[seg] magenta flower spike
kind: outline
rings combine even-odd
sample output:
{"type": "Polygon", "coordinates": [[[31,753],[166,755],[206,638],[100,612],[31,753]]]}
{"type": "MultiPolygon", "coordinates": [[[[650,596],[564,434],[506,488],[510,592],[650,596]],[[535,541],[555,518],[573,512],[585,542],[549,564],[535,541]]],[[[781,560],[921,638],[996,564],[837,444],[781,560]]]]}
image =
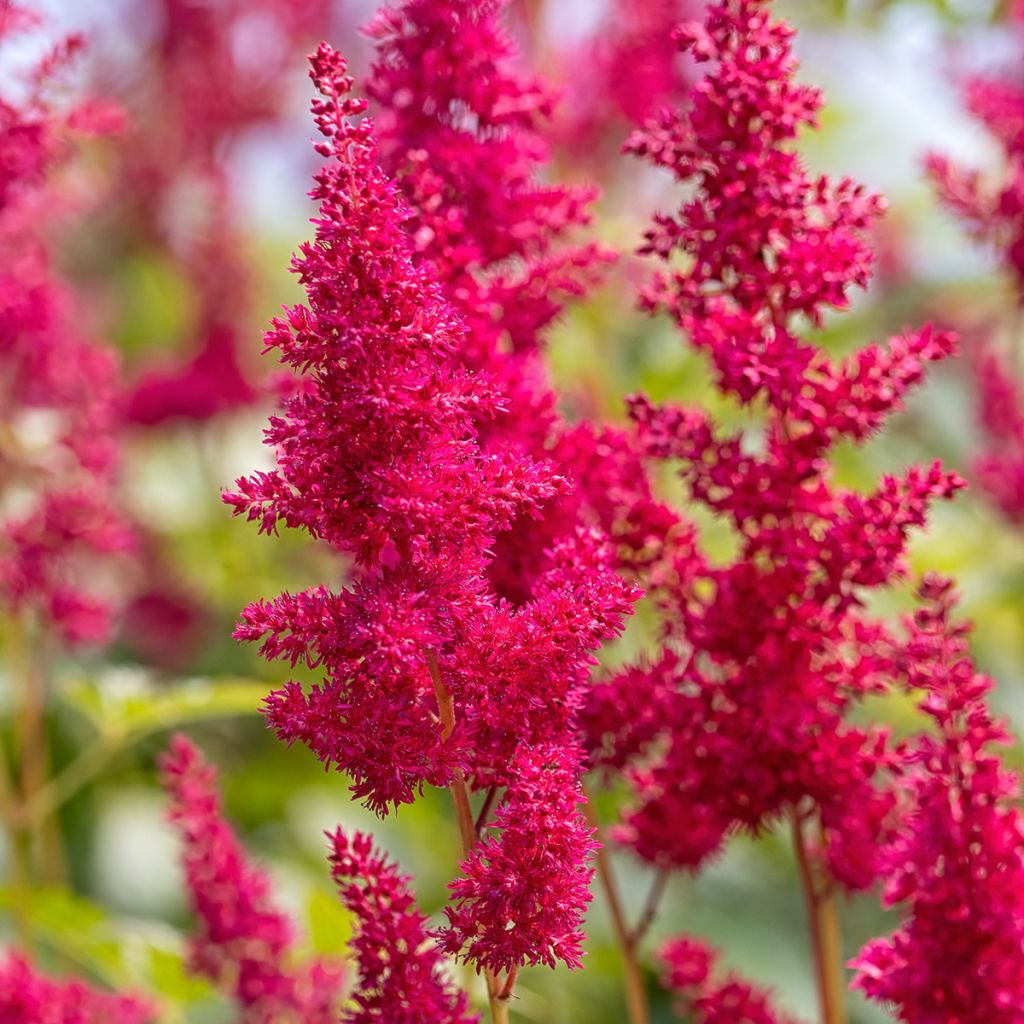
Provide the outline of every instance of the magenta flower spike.
{"type": "Polygon", "coordinates": [[[434,937],[409,890],[411,879],[399,872],[398,867],[375,848],[370,837],[358,832],[350,836],[340,829],[330,839],[332,872],[344,904],[358,921],[353,946],[359,976],[353,995],[354,1006],[345,1011],[342,1024],[427,1024],[474,1024],[479,1018],[468,1010],[466,994],[458,990],[446,976],[444,962],[434,937]]]}
{"type": "Polygon", "coordinates": [[[169,819],[181,837],[185,878],[197,928],[189,943],[190,969],[226,989],[239,1007],[241,1024],[329,1024],[336,1020],[344,976],[339,964],[319,959],[296,965],[293,949],[295,938],[292,921],[273,904],[269,877],[252,863],[223,814],[215,770],[189,740],[177,734],[161,761],[162,781],[170,799],[169,819]]]}
{"type": "Polygon", "coordinates": [[[108,1024],[114,1020],[119,1024],[155,1024],[157,1017],[156,1007],[139,998],[100,991],[76,980],[58,982],[36,973],[24,956],[10,952],[0,963],[0,1018],[7,1024],[108,1024]]]}

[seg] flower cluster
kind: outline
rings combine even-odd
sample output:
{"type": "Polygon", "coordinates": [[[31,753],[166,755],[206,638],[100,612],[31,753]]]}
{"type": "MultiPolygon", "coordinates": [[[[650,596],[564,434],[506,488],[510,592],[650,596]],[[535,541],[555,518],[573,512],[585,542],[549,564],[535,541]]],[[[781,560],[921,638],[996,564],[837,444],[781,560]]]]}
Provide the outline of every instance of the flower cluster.
{"type": "Polygon", "coordinates": [[[576,968],[581,965],[581,918],[590,898],[588,886],[593,871],[586,865],[593,847],[592,833],[575,807],[580,800],[578,755],[575,759],[563,747],[539,745],[521,750],[511,768],[511,784],[491,826],[496,834],[479,842],[463,866],[463,876],[451,884],[455,904],[447,908],[449,926],[445,932],[446,948],[496,972],[541,962],[553,968],[558,960],[576,968]]]}
{"type": "Polygon", "coordinates": [[[717,954],[702,942],[688,937],[680,937],[665,943],[658,953],[663,965],[663,981],[666,987],[678,996],[677,1008],[692,1024],[792,1024],[792,1019],[773,1009],[770,994],[751,985],[731,973],[721,980],[714,979],[717,954]]]}
{"type": "Polygon", "coordinates": [[[481,446],[488,454],[526,454],[554,465],[572,485],[547,503],[540,516],[520,517],[497,535],[487,577],[501,596],[522,603],[545,566],[544,552],[582,526],[599,526],[630,556],[664,534],[666,510],[654,501],[636,450],[625,433],[610,426],[570,425],[559,416],[543,363],[545,331],[570,298],[587,292],[613,254],[593,244],[575,244],[571,236],[588,223],[594,189],[538,183],[537,178],[547,154],[542,131],[553,110],[553,94],[544,82],[512,71],[513,48],[499,20],[506,3],[478,0],[455,6],[430,0],[407,0],[394,9],[384,9],[369,27],[378,51],[367,88],[380,107],[381,158],[386,171],[394,175],[410,208],[409,228],[417,257],[430,262],[446,299],[466,323],[457,354],[461,363],[493,380],[501,407],[495,415],[476,421],[481,446]]]}
{"type": "Polygon", "coordinates": [[[292,965],[293,926],[290,920],[272,904],[268,877],[250,862],[223,815],[213,769],[185,736],[175,736],[161,764],[163,781],[171,801],[170,820],[181,835],[186,882],[199,928],[189,945],[192,970],[227,988],[240,1007],[242,1024],[331,1024],[336,1018],[343,975],[338,965],[318,959],[301,966],[292,965]]]}
{"type": "Polygon", "coordinates": [[[693,0],[614,0],[603,6],[601,18],[582,42],[571,45],[557,55],[562,62],[565,95],[560,112],[558,134],[568,153],[586,153],[588,170],[603,144],[613,138],[617,145],[623,133],[649,119],[661,108],[681,100],[692,83],[692,66],[681,56],[673,39],[673,30],[679,23],[696,18],[701,5],[693,0]]]}
{"type": "MultiPolygon", "coordinates": [[[[1018,295],[1024,294],[1024,76],[1015,65],[999,77],[971,76],[964,82],[964,99],[971,114],[991,132],[1003,152],[1003,166],[991,176],[959,166],[940,154],[929,154],[926,166],[941,200],[966,225],[972,236],[995,250],[1014,282],[1018,295]]],[[[974,471],[978,481],[1005,516],[1016,522],[1024,521],[1024,407],[1012,369],[1014,340],[1009,353],[1002,350],[995,325],[989,324],[979,342],[975,368],[979,417],[987,443],[975,462],[974,471]]],[[[1024,48],[1024,9],[1017,7],[1015,28],[1018,48],[1024,48]]]]}
{"type": "Polygon", "coordinates": [[[78,981],[57,982],[35,973],[30,965],[22,956],[11,953],[0,964],[0,1018],[7,1024],[108,1024],[111,1020],[123,1024],[152,1024],[156,1019],[156,1009],[140,999],[95,990],[78,981]]]}
{"type": "Polygon", "coordinates": [[[465,993],[458,990],[445,976],[443,961],[424,916],[409,891],[411,879],[405,876],[374,847],[370,837],[360,832],[350,836],[340,829],[331,838],[331,869],[345,906],[357,920],[357,932],[352,942],[358,969],[358,981],[352,995],[355,1006],[345,1011],[343,1024],[418,1024],[428,1021],[440,1024],[473,1024],[479,1019],[469,1011],[465,993]]]}
{"type": "Polygon", "coordinates": [[[795,81],[790,27],[772,20],[764,0],[729,0],[709,6],[705,23],[678,30],[680,47],[714,68],[694,88],[685,113],[665,112],[631,137],[627,149],[671,170],[690,192],[677,213],[659,215],[644,248],[675,265],[643,291],[645,306],[670,313],[709,360],[717,387],[752,412],[748,430],[725,433],[705,411],[632,399],[630,413],[649,456],[674,461],[692,497],[734,526],[738,551],[726,565],[708,564],[691,545],[679,549],[674,593],[664,596],[665,650],[650,663],[632,666],[600,689],[587,729],[601,759],[626,766],[636,797],[619,835],[644,859],[665,867],[698,869],[738,828],[757,832],[780,816],[812,805],[822,824],[829,867],[834,878],[855,889],[869,886],[877,876],[877,849],[894,801],[878,780],[892,760],[883,730],[850,722],[848,713],[858,700],[884,686],[885,666],[873,648],[880,626],[864,613],[861,594],[903,575],[907,534],[923,524],[929,502],[952,495],[961,483],[937,465],[886,478],[868,495],[840,489],[830,480],[829,450],[839,439],[863,440],[880,426],[922,376],[924,364],[951,353],[954,339],[925,327],[837,362],[794,332],[802,318],[818,324],[826,308],[845,308],[849,289],[867,282],[872,254],[863,233],[883,203],[856,184],[809,177],[791,143],[802,126],[814,124],[821,97],[795,81]],[[642,695],[643,717],[616,725],[609,685],[642,695]]]}
{"type": "Polygon", "coordinates": [[[1003,766],[994,748],[1009,741],[1006,732],[985,705],[991,681],[976,672],[968,654],[969,625],[950,621],[956,596],[949,581],[929,575],[920,587],[923,605],[907,623],[907,638],[894,649],[893,665],[935,729],[913,738],[901,753],[904,778],[901,787],[910,804],[888,853],[886,903],[904,909],[906,919],[892,936],[870,942],[853,963],[859,972],[855,983],[873,1000],[894,1006],[905,1024],[1017,1022],[1024,1020],[1024,834],[1018,777],[1003,766]]]}
{"type": "MultiPolygon", "coordinates": [[[[0,350],[0,464],[4,513],[0,521],[0,599],[10,611],[32,613],[69,643],[98,642],[109,634],[113,607],[104,585],[104,561],[133,547],[133,533],[118,510],[113,491],[117,449],[114,406],[117,367],[113,351],[89,338],[69,287],[53,267],[51,234],[55,223],[70,212],[55,185],[71,136],[103,131],[115,122],[99,105],[84,103],[69,111],[58,111],[47,96],[56,76],[80,47],[80,39],[71,38],[60,45],[35,69],[18,102],[0,99],[0,149],[3,172],[0,176],[0,350]]],[[[31,27],[33,20],[4,4],[0,43],[9,44],[11,34],[31,27]]]]}
{"type": "MultiPolygon", "coordinates": [[[[477,222],[474,255],[452,253],[417,221],[421,214],[402,195],[414,182],[409,170],[398,187],[378,165],[375,135],[340,56],[323,44],[311,60],[320,97],[313,107],[328,164],[317,176],[317,236],[293,263],[309,299],[276,322],[266,341],[302,379],[266,434],[277,455],[277,470],[241,480],[225,500],[271,533],[279,524],[301,528],[354,558],[352,582],[338,594],[325,586],[248,607],[236,635],[261,642],[264,655],[325,670],[325,679],[307,691],[291,682],[267,698],[267,717],[282,739],[306,743],[323,761],[351,775],[354,793],[380,812],[413,799],[424,784],[505,793],[497,814],[510,827],[509,851],[530,846],[513,832],[506,803],[528,803],[533,767],[557,749],[569,769],[550,776],[567,788],[555,807],[565,839],[560,854],[583,875],[590,844],[577,816],[576,717],[597,647],[617,633],[637,594],[614,573],[615,553],[601,532],[574,521],[534,558],[532,581],[524,600],[513,603],[495,595],[490,576],[495,540],[523,515],[537,515],[569,485],[535,443],[515,443],[500,421],[511,404],[507,364],[477,366],[473,348],[483,338],[481,320],[503,307],[475,273],[515,254],[501,238],[489,236],[473,206],[483,184],[453,177],[431,211],[465,206],[459,217],[477,222]]],[[[475,102],[495,119],[519,92],[494,63],[503,52],[492,3],[456,15],[446,6],[414,2],[375,24],[388,56],[374,72],[379,91],[386,76],[415,75],[448,65],[404,55],[420,53],[420,34],[452,32],[463,18],[481,37],[482,78],[430,83],[437,109],[455,109],[447,88],[481,89],[475,102]]],[[[504,958],[489,950],[482,965],[552,962],[551,949],[577,961],[577,929],[587,889],[566,879],[557,908],[538,918],[525,889],[517,906],[520,932],[507,934],[504,958]]],[[[558,234],[556,210],[577,201],[536,189],[513,161],[492,202],[524,222],[521,255],[541,260],[558,234]]],[[[491,130],[474,135],[456,123],[435,130],[455,150],[506,137],[491,130]]],[[[416,124],[415,79],[401,91],[409,124],[416,124]]],[[[480,172],[454,156],[439,166],[452,175],[480,172]]],[[[549,830],[552,819],[534,813],[521,826],[549,830]]],[[[523,864],[523,886],[549,880],[523,864]]],[[[396,123],[384,135],[396,145],[396,123]]],[[[472,857],[466,870],[483,869],[472,857]]]]}
{"type": "Polygon", "coordinates": [[[251,403],[258,394],[246,369],[241,342],[247,332],[254,287],[245,259],[245,236],[232,201],[233,183],[231,168],[233,149],[251,130],[273,125],[280,117],[303,45],[324,31],[329,21],[327,0],[290,3],[279,0],[224,0],[215,4],[186,0],[150,0],[147,11],[158,31],[134,63],[116,69],[97,68],[98,77],[123,94],[133,125],[123,147],[108,210],[127,245],[157,255],[179,274],[195,298],[185,347],[193,350],[187,361],[145,367],[126,399],[128,421],[147,427],[173,419],[204,420],[251,403]]]}

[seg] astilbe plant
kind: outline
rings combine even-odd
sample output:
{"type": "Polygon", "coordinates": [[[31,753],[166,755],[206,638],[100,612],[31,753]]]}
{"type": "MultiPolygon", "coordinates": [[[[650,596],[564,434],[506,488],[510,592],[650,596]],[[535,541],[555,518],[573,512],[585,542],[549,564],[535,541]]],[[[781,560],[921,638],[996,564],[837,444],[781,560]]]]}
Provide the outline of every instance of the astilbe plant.
{"type": "MultiPolygon", "coordinates": [[[[986,444],[974,463],[976,478],[998,508],[1011,522],[1024,522],[1024,408],[1018,376],[1020,307],[1024,300],[1024,77],[1018,64],[1006,67],[1001,74],[968,75],[962,84],[963,99],[970,114],[993,136],[1004,157],[1001,166],[988,173],[964,167],[937,152],[929,155],[925,164],[940,199],[978,241],[995,252],[1012,285],[1016,309],[1007,314],[1004,325],[991,318],[980,327],[974,355],[978,415],[986,444]]],[[[1011,25],[1017,52],[1024,52],[1024,7],[1014,6],[1011,25]]]]}
{"type": "Polygon", "coordinates": [[[102,992],[75,980],[65,982],[55,981],[36,973],[25,958],[11,952],[0,963],[0,1018],[7,1024],[108,1024],[114,1020],[119,1024],[152,1024],[157,1020],[155,1007],[139,998],[102,992]]]}
{"type": "Polygon", "coordinates": [[[685,25],[676,32],[680,47],[711,67],[681,111],[666,110],[631,137],[626,150],[672,172],[688,193],[675,213],[658,215],[643,250],[672,264],[641,293],[644,308],[669,314],[708,361],[716,388],[750,412],[752,426],[738,431],[723,428],[705,411],[633,398],[630,412],[650,457],[675,462],[690,497],[733,526],[737,553],[720,565],[693,551],[679,564],[676,587],[657,592],[665,622],[663,650],[651,660],[628,668],[596,689],[587,731],[598,762],[625,771],[635,794],[617,836],[659,872],[700,870],[737,831],[757,834],[788,818],[808,903],[822,1018],[830,1024],[843,1018],[833,892],[869,889],[883,874],[898,807],[890,778],[901,762],[884,729],[850,717],[864,698],[892,687],[891,665],[884,651],[885,625],[864,610],[867,595],[904,577],[908,534],[923,525],[930,502],[951,496],[963,483],[936,465],[885,478],[871,494],[848,491],[833,480],[828,454],[841,441],[864,442],[898,409],[928,363],[952,354],[954,339],[927,326],[836,361],[799,333],[801,325],[819,326],[827,309],[845,310],[850,289],[867,284],[872,256],[865,234],[884,202],[846,178],[836,183],[806,172],[792,144],[800,129],[815,124],[821,94],[795,81],[790,27],[773,19],[764,0],[730,0],[710,5],[704,23],[685,25]],[[633,702],[645,707],[639,719],[623,714],[633,702]]]}
{"type": "Polygon", "coordinates": [[[854,963],[858,971],[856,982],[872,999],[896,1007],[900,1020],[913,1024],[1016,1022],[1024,1020],[1024,841],[1018,776],[1003,765],[995,748],[1010,741],[1005,729],[985,705],[992,681],[976,672],[968,652],[969,625],[952,621],[955,594],[950,581],[931,575],[921,583],[922,606],[906,623],[905,637],[893,644],[893,669],[898,679],[915,696],[934,729],[912,738],[901,751],[902,789],[909,794],[907,811],[886,852],[886,904],[904,908],[905,920],[892,936],[868,943],[854,963]]]}
{"type": "MultiPolygon", "coordinates": [[[[509,933],[505,953],[490,949],[482,959],[471,952],[481,918],[472,905],[491,896],[463,886],[447,946],[467,945],[467,958],[486,973],[494,1014],[503,1018],[518,965],[551,959],[551,947],[573,958],[572,932],[590,895],[579,882],[590,849],[589,830],[579,823],[572,780],[579,777],[575,716],[596,647],[617,633],[635,595],[612,571],[612,555],[602,535],[582,527],[559,539],[525,602],[512,604],[494,595],[487,574],[494,538],[520,515],[534,513],[568,486],[551,464],[504,445],[492,452],[481,443],[478,424],[502,413],[503,391],[485,370],[473,371],[460,358],[468,325],[447,300],[432,263],[417,258],[407,227],[411,212],[394,184],[377,165],[373,131],[341,58],[324,44],[313,57],[313,76],[321,95],[313,107],[327,164],[317,176],[317,236],[294,261],[309,300],[276,322],[266,341],[303,379],[266,434],[277,455],[277,469],[240,480],[225,500],[270,533],[280,524],[302,528],[354,559],[352,584],[338,594],[324,587],[247,608],[237,636],[263,642],[263,654],[326,670],[326,678],[307,692],[294,682],[267,698],[267,718],[283,740],[303,742],[327,764],[350,773],[354,793],[380,813],[412,800],[425,784],[452,788],[470,879],[487,873],[497,855],[491,846],[479,847],[468,792],[488,790],[487,806],[530,802],[525,781],[515,773],[537,767],[532,751],[543,741],[575,765],[554,776],[571,787],[557,807],[566,839],[556,850],[567,870],[535,876],[523,865],[522,884],[544,883],[552,914],[522,919],[535,937],[525,946],[509,933]],[[502,982],[491,965],[508,967],[502,982]]],[[[535,842],[543,843],[552,818],[536,814],[514,826],[535,829],[535,842]]],[[[495,840],[501,855],[522,848],[522,837],[498,828],[495,840]]],[[[534,914],[528,889],[512,910],[534,914]]]]}
{"type": "MultiPolygon", "coordinates": [[[[3,369],[0,425],[3,513],[0,523],[0,599],[9,612],[22,619],[31,618],[62,641],[71,645],[102,641],[110,635],[114,605],[101,570],[110,557],[132,549],[132,532],[118,507],[114,490],[117,453],[115,398],[117,366],[114,351],[87,335],[71,289],[54,268],[52,236],[57,218],[70,215],[70,202],[59,193],[57,181],[76,136],[106,129],[114,121],[100,105],[83,103],[68,110],[57,108],[49,96],[60,71],[82,46],[79,37],[71,37],[54,48],[21,84],[18,98],[0,99],[0,254],[0,363],[3,369]]],[[[7,3],[0,6],[0,44],[9,47],[12,37],[35,26],[35,19],[7,3]]]]}
{"type": "Polygon", "coordinates": [[[255,285],[241,212],[236,206],[237,175],[233,163],[238,146],[256,130],[267,130],[280,122],[300,55],[326,29],[329,18],[326,0],[291,3],[280,0],[222,0],[214,4],[193,0],[145,0],[144,12],[157,28],[154,37],[133,62],[112,65],[108,58],[94,70],[101,86],[121,96],[132,117],[127,139],[119,149],[106,212],[125,256],[157,260],[174,271],[188,291],[191,309],[186,321],[183,349],[143,368],[126,396],[125,416],[137,426],[156,426],[171,420],[202,422],[253,403],[260,394],[246,366],[243,347],[255,285]]]}
{"type": "Polygon", "coordinates": [[[162,781],[170,800],[169,819],[181,838],[186,885],[198,925],[189,945],[190,969],[225,989],[240,1007],[240,1024],[329,1024],[337,1019],[343,975],[339,965],[317,958],[305,964],[295,963],[293,923],[273,903],[268,875],[253,865],[224,817],[214,769],[190,741],[178,734],[161,761],[162,781]]]}

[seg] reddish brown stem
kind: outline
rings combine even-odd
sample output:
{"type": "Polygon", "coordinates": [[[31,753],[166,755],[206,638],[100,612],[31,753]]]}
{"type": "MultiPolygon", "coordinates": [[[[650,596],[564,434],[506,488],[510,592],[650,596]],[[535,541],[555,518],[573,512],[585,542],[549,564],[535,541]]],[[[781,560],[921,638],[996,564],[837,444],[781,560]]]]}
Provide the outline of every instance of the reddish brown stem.
{"type": "Polygon", "coordinates": [[[663,867],[656,875],[650,889],[641,915],[631,934],[631,941],[634,948],[639,947],[654,921],[669,878],[669,871],[663,867]]]}
{"type": "MultiPolygon", "coordinates": [[[[452,796],[461,837],[463,857],[468,857],[477,841],[478,835],[469,798],[469,793],[464,774],[461,769],[456,769],[449,789],[452,796]]],[[[447,740],[455,729],[454,701],[443,680],[438,659],[434,652],[427,652],[427,662],[436,696],[442,729],[442,739],[447,740]]],[[[515,979],[515,972],[510,972],[510,979],[504,987],[510,990],[504,995],[494,972],[486,968],[484,972],[487,987],[493,1024],[508,1024],[508,1003],[512,995],[511,986],[515,979]]]]}
{"type": "Polygon", "coordinates": [[[475,832],[479,839],[481,832],[487,821],[488,816],[493,806],[499,787],[495,784],[490,787],[475,821],[475,832]]]}
{"type": "Polygon", "coordinates": [[[846,1024],[843,994],[841,947],[835,901],[831,886],[823,884],[815,878],[815,873],[804,835],[803,818],[795,809],[791,815],[793,842],[808,911],[809,929],[822,1024],[846,1024]]]}
{"type": "MultiPolygon", "coordinates": [[[[629,1024],[649,1024],[649,1009],[645,986],[636,955],[636,943],[628,926],[610,858],[603,842],[595,853],[597,877],[604,893],[612,923],[613,930],[623,961],[624,992],[629,1024]]],[[[602,830],[590,793],[585,791],[584,811],[598,841],[602,840],[602,830]]]]}

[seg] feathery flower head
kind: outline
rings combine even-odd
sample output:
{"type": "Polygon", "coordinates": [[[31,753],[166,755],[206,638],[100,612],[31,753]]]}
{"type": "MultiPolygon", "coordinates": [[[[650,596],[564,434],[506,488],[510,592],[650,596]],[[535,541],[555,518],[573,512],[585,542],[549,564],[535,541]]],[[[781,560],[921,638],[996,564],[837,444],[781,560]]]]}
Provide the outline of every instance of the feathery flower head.
{"type": "Polygon", "coordinates": [[[995,748],[1008,742],[1008,735],[985,704],[991,681],[976,672],[968,653],[969,625],[951,621],[956,596],[949,581],[933,575],[926,577],[920,590],[924,605],[907,623],[907,635],[893,658],[905,686],[919,697],[919,706],[934,728],[911,739],[901,753],[910,805],[887,855],[886,903],[904,910],[905,920],[892,936],[869,942],[851,964],[858,972],[855,984],[873,1000],[895,1006],[905,1024],[938,1024],[954,1020],[964,1024],[1007,1024],[1024,1020],[1024,820],[1019,809],[1019,778],[1002,765],[995,748]]]}
{"type": "Polygon", "coordinates": [[[353,943],[359,978],[351,997],[355,1005],[344,1012],[342,1024],[475,1024],[479,1018],[468,1010],[466,994],[458,990],[446,976],[443,957],[430,930],[426,916],[419,910],[409,890],[411,879],[401,874],[396,865],[374,848],[371,837],[358,832],[350,836],[340,829],[330,839],[332,872],[345,906],[358,922],[353,943]]]}
{"type": "Polygon", "coordinates": [[[446,786],[460,769],[477,786],[504,780],[517,743],[553,726],[552,739],[572,735],[572,714],[598,644],[618,631],[636,593],[616,577],[602,541],[584,529],[554,543],[524,605],[496,601],[486,579],[494,538],[522,514],[535,514],[566,487],[554,468],[510,444],[482,449],[476,424],[501,412],[501,392],[484,371],[472,372],[460,362],[466,323],[446,300],[428,261],[414,259],[405,227],[408,211],[396,188],[376,165],[371,124],[358,118],[365,104],[348,96],[353,84],[339,55],[323,45],[313,59],[313,76],[323,97],[314,103],[314,116],[325,139],[319,152],[335,159],[320,172],[315,196],[322,202],[315,243],[304,246],[295,264],[310,299],[275,324],[266,341],[305,381],[266,434],[277,453],[278,469],[240,481],[227,501],[270,533],[281,521],[356,555],[355,579],[341,595],[322,588],[249,606],[236,634],[241,640],[262,640],[264,655],[324,668],[328,678],[307,693],[293,682],[268,698],[268,719],[284,740],[306,742],[322,760],[353,775],[354,791],[378,811],[413,798],[423,783],[446,786]],[[456,725],[445,732],[438,721],[439,684],[453,697],[456,725]]]}
{"type": "Polygon", "coordinates": [[[794,1024],[793,1019],[773,1008],[771,994],[730,973],[720,980],[714,977],[718,954],[698,939],[682,936],[666,942],[658,953],[663,966],[663,983],[678,996],[677,1010],[695,1024],[794,1024]]]}
{"type": "Polygon", "coordinates": [[[27,960],[18,954],[10,952],[0,963],[0,1018],[7,1024],[108,1024],[112,1021],[122,1024],[152,1024],[157,1020],[156,1008],[135,997],[97,991],[78,981],[56,982],[34,972],[27,960]]]}
{"type": "Polygon", "coordinates": [[[328,1024],[335,1020],[342,981],[340,966],[319,959],[298,967],[292,963],[293,925],[287,916],[273,906],[268,877],[251,863],[223,815],[214,769],[185,736],[176,734],[161,762],[162,780],[171,801],[170,820],[181,835],[186,881],[199,932],[189,941],[192,970],[227,988],[240,1007],[243,1024],[328,1024]]]}
{"type": "Polygon", "coordinates": [[[454,903],[446,909],[448,927],[442,932],[445,949],[475,964],[478,971],[487,968],[496,973],[539,962],[553,968],[559,960],[576,969],[581,966],[583,936],[580,925],[591,898],[589,884],[593,871],[587,864],[597,844],[577,805],[583,800],[579,778],[579,752],[562,746],[543,744],[536,747],[520,746],[511,771],[512,780],[493,821],[494,832],[476,845],[462,867],[462,875],[450,884],[454,903]]]}

